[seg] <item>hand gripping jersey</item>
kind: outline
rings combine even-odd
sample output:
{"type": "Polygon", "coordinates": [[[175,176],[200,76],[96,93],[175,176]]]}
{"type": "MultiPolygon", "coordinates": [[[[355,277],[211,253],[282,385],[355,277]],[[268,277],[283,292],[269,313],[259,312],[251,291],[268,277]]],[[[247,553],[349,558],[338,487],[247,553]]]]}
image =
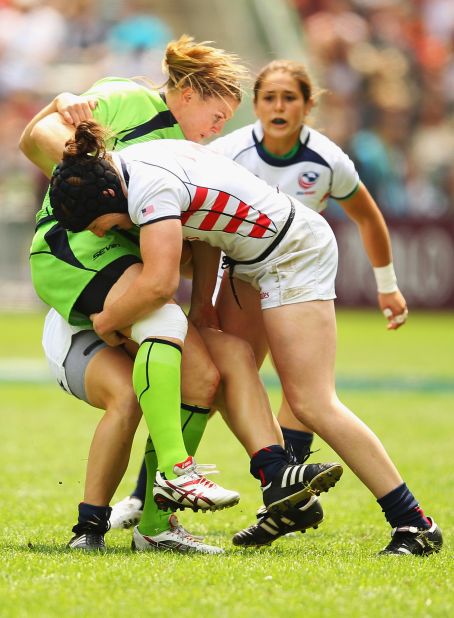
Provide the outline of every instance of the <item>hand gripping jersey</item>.
{"type": "Polygon", "coordinates": [[[170,218],[181,219],[184,238],[188,240],[200,240],[220,248],[234,261],[246,261],[258,258],[272,246],[287,223],[292,208],[290,198],[264,182],[233,161],[212,152],[209,148],[194,143],[174,140],[161,140],[129,147],[120,154],[111,153],[118,168],[123,170],[128,189],[128,205],[130,217],[135,225],[142,226],[170,218]]]}
{"type": "MultiPolygon", "coordinates": [[[[98,273],[118,261],[134,256],[140,259],[137,234],[123,234],[112,230],[101,239],[88,232],[72,233],[65,230],[54,220],[48,193],[37,216],[37,228],[31,245],[30,260],[33,285],[39,297],[74,325],[91,328],[88,317],[75,310],[74,305],[84,289],[98,273]]],[[[135,143],[166,138],[185,139],[182,131],[167,106],[163,95],[133,80],[118,78],[105,78],[95,83],[85,95],[96,98],[97,105],[93,113],[96,120],[108,130],[110,137],[107,143],[109,148],[118,150],[135,143]]]]}
{"type": "Polygon", "coordinates": [[[358,187],[359,181],[358,175],[350,158],[335,144],[325,136],[309,127],[303,126],[300,136],[300,149],[290,158],[286,159],[273,157],[262,147],[263,131],[262,124],[258,120],[255,124],[244,127],[211,142],[209,148],[235,161],[263,180],[301,201],[310,208],[318,212],[326,208],[328,197],[338,200],[349,198],[358,187]]]}
{"type": "MultiPolygon", "coordinates": [[[[110,150],[120,150],[130,145],[160,139],[185,139],[180,127],[166,104],[164,95],[142,84],[140,80],[114,77],[107,77],[96,82],[82,96],[96,99],[97,104],[93,112],[94,119],[107,130],[106,141],[106,147],[110,150]]],[[[37,222],[52,215],[48,194],[46,194],[41,210],[37,214],[37,222]]]]}

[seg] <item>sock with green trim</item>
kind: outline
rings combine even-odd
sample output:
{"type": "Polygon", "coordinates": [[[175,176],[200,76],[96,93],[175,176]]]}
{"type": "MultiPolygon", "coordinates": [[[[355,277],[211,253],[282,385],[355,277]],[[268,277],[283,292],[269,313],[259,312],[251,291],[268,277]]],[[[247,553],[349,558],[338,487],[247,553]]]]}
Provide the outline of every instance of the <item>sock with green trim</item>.
{"type": "Polygon", "coordinates": [[[175,464],[184,461],[188,457],[182,434],[180,412],[180,382],[181,348],[174,343],[159,339],[152,339],[146,340],[141,344],[135,359],[133,370],[133,386],[144,416],[156,452],[159,469],[169,479],[176,478],[173,469],[175,464]]]}

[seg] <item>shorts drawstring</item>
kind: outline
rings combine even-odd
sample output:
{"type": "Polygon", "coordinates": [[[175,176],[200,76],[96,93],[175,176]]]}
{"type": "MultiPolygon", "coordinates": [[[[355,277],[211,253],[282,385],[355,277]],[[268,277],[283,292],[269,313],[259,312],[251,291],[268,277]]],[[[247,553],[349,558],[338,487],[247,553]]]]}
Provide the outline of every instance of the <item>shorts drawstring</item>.
{"type": "Polygon", "coordinates": [[[228,256],[224,255],[222,259],[221,269],[224,270],[229,269],[228,275],[231,288],[234,298],[238,306],[242,309],[237,292],[236,291],[233,279],[234,269],[237,263],[237,262],[228,256]]]}

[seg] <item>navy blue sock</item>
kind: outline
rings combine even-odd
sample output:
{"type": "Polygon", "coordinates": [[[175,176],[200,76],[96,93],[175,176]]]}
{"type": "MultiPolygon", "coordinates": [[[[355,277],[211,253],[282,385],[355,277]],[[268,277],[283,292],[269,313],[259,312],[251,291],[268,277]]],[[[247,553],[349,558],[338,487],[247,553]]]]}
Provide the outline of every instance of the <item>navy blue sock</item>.
{"type": "Polygon", "coordinates": [[[108,531],[109,527],[109,520],[112,508],[108,506],[95,506],[81,501],[78,508],[79,513],[78,520],[78,524],[72,529],[76,533],[82,531],[87,527],[96,529],[97,532],[104,533],[108,531]]]}
{"type": "Polygon", "coordinates": [[[250,471],[253,476],[261,481],[262,487],[270,482],[283,467],[289,463],[286,451],[279,445],[271,445],[261,449],[252,455],[250,465],[250,471]]]}
{"type": "Polygon", "coordinates": [[[136,483],[136,487],[130,496],[137,498],[142,501],[142,506],[145,502],[147,479],[147,471],[145,461],[145,459],[143,459],[142,463],[136,483]]]}
{"type": "Polygon", "coordinates": [[[287,452],[289,453],[291,463],[302,463],[308,458],[313,441],[314,435],[313,433],[306,432],[292,429],[281,426],[287,452]]]}
{"type": "Polygon", "coordinates": [[[419,528],[428,529],[430,525],[422,510],[419,506],[415,498],[404,482],[399,486],[381,498],[377,500],[383,511],[387,520],[393,528],[405,526],[414,526],[419,528]]]}

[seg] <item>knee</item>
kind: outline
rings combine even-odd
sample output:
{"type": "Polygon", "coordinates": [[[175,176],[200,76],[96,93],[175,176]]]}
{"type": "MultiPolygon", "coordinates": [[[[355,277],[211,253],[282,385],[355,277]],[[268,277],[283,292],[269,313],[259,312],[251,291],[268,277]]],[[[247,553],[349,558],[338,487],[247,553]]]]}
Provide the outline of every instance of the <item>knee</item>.
{"type": "Polygon", "coordinates": [[[204,391],[210,405],[213,403],[216,393],[219,387],[221,381],[221,377],[219,372],[214,364],[210,364],[204,376],[204,391]]]}
{"type": "Polygon", "coordinates": [[[292,412],[297,419],[313,431],[319,434],[324,433],[325,426],[332,424],[336,412],[335,395],[331,395],[324,393],[304,393],[297,396],[288,395],[287,399],[292,412]]]}
{"type": "Polygon", "coordinates": [[[219,371],[212,362],[207,359],[202,363],[199,362],[195,372],[193,367],[191,371],[187,373],[183,372],[182,381],[182,401],[205,407],[210,407],[213,402],[221,380],[219,371]]]}
{"type": "Polygon", "coordinates": [[[108,398],[105,412],[119,424],[126,435],[134,435],[140,421],[142,414],[136,395],[131,384],[124,384],[119,390],[114,393],[108,398]]]}
{"type": "Polygon", "coordinates": [[[235,374],[235,375],[242,374],[247,375],[251,371],[257,371],[256,362],[254,352],[250,344],[244,340],[232,335],[224,334],[222,342],[222,354],[216,358],[216,363],[220,373],[221,381],[224,382],[229,379],[230,375],[235,374]]]}

